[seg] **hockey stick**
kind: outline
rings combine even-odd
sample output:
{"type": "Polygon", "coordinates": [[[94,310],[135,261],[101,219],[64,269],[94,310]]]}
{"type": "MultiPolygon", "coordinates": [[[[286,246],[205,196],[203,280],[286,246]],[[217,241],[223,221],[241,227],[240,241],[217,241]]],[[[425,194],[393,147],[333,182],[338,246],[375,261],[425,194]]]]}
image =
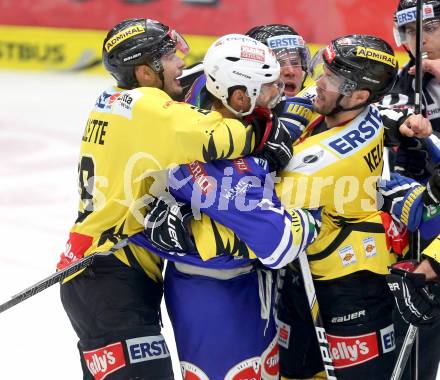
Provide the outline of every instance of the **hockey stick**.
{"type": "MultiPolygon", "coordinates": [[[[416,70],[415,85],[415,114],[422,114],[422,78],[423,74],[422,69],[422,52],[423,26],[423,20],[424,12],[422,0],[417,0],[416,5],[416,59],[415,66],[416,70]]],[[[413,334],[406,334],[404,344],[408,345],[411,338],[413,341],[410,346],[415,345],[411,352],[411,361],[410,359],[411,366],[412,380],[418,380],[419,349],[419,339],[418,328],[410,325],[408,329],[413,329],[413,334]],[[406,341],[408,336],[408,343],[406,341]]],[[[412,240],[416,242],[415,252],[417,261],[420,262],[421,255],[420,250],[420,235],[418,230],[412,240]]],[[[413,248],[413,258],[414,256],[414,246],[413,248]]],[[[406,367],[404,363],[402,367],[406,367]]]]}
{"type": "Polygon", "coordinates": [[[106,256],[127,245],[129,239],[123,239],[117,243],[110,249],[108,251],[93,253],[76,261],[67,267],[51,275],[11,297],[10,300],[0,305],[0,313],[14,306],[31,297],[48,288],[56,283],[63,281],[64,279],[85,268],[92,264],[96,256],[106,256]]]}
{"type": "Polygon", "coordinates": [[[302,251],[299,255],[299,262],[304,284],[309,305],[313,321],[320,350],[321,356],[326,374],[328,380],[336,380],[332,359],[330,354],[329,345],[322,319],[319,313],[319,306],[316,297],[316,293],[309,265],[305,251],[302,251]]]}

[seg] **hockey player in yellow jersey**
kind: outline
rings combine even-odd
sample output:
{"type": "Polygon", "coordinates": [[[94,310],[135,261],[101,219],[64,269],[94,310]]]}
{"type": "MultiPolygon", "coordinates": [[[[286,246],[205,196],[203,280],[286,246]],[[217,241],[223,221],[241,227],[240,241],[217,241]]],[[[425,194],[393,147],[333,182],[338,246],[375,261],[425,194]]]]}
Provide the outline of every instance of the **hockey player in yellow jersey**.
{"type": "MultiPolygon", "coordinates": [[[[118,24],[107,34],[103,46],[103,64],[117,81],[117,86],[106,90],[100,95],[89,116],[83,136],[78,168],[80,200],[77,219],[71,230],[67,246],[57,266],[60,270],[77,259],[95,252],[108,251],[117,242],[142,230],[144,217],[154,196],[160,196],[165,190],[167,169],[181,163],[238,157],[251,153],[254,146],[263,147],[264,154],[269,160],[287,162],[291,156],[289,133],[282,134],[275,122],[269,133],[264,133],[264,126],[257,128],[234,119],[224,119],[219,113],[202,110],[187,104],[172,101],[183,92],[178,77],[182,74],[183,62],[176,52],[187,52],[188,46],[179,34],[165,25],[151,19],[129,19],[118,24]]],[[[130,379],[174,379],[169,352],[160,331],[160,304],[162,296],[162,260],[145,250],[129,244],[109,256],[96,258],[92,266],[68,279],[61,287],[61,297],[64,307],[79,338],[78,347],[85,379],[125,380],[130,379]]]]}
{"type": "MultiPolygon", "coordinates": [[[[318,52],[312,61],[310,70],[316,81],[316,94],[311,95],[306,89],[303,95],[313,97],[314,113],[310,115],[311,122],[295,147],[295,156],[281,174],[281,182],[278,186],[277,192],[285,206],[300,205],[307,208],[322,207],[322,227],[318,238],[307,250],[308,257],[314,281],[337,379],[389,379],[394,361],[393,325],[391,320],[392,302],[385,280],[388,265],[394,262],[394,255],[390,253],[383,225],[383,214],[376,209],[376,182],[381,173],[384,129],[378,110],[372,103],[376,102],[391,89],[397,74],[397,62],[391,47],[384,41],[376,37],[360,35],[351,35],[334,40],[324,49],[318,52]]],[[[300,328],[282,320],[283,316],[279,314],[281,330],[288,334],[289,330],[300,328]]],[[[292,373],[289,377],[304,378],[314,373],[292,373]]],[[[301,350],[301,343],[292,343],[297,350],[301,350]]]]}

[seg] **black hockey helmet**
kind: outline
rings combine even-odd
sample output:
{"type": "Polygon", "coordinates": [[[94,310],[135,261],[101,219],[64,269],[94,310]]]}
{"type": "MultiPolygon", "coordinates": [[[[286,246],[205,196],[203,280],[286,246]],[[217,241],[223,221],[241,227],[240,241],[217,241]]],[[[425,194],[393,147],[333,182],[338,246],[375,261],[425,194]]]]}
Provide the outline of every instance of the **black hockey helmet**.
{"type": "Polygon", "coordinates": [[[307,71],[307,68],[310,61],[310,52],[305,44],[304,40],[295,29],[288,25],[282,24],[268,24],[264,25],[256,26],[246,32],[246,35],[269,46],[275,53],[280,63],[282,62],[287,53],[296,53],[301,60],[301,66],[303,71],[307,71]]]}
{"type": "Polygon", "coordinates": [[[178,49],[186,54],[188,51],[188,46],[183,38],[176,32],[165,25],[157,21],[149,19],[138,18],[136,19],[129,19],[121,22],[109,31],[103,43],[103,63],[106,69],[116,80],[119,87],[130,89],[137,86],[137,82],[134,74],[134,67],[138,65],[147,64],[158,73],[162,73],[163,69],[161,61],[162,56],[178,49]]]}
{"type": "Polygon", "coordinates": [[[342,95],[348,95],[357,90],[367,90],[371,93],[366,103],[373,103],[378,101],[386,94],[390,91],[396,80],[398,71],[398,63],[391,46],[386,42],[378,37],[367,35],[348,35],[334,40],[325,48],[320,50],[313,58],[310,69],[312,78],[319,79],[319,75],[322,75],[322,68],[319,68],[320,62],[329,69],[340,81],[335,80],[333,84],[337,84],[334,90],[338,92],[342,95]]]}
{"type": "MultiPolygon", "coordinates": [[[[400,0],[396,11],[394,15],[394,37],[397,45],[400,46],[407,42],[406,33],[406,26],[407,24],[416,22],[416,10],[417,0],[400,0]]],[[[440,18],[440,0],[422,0],[423,4],[423,19],[424,23],[428,23],[436,19],[440,18]]]]}

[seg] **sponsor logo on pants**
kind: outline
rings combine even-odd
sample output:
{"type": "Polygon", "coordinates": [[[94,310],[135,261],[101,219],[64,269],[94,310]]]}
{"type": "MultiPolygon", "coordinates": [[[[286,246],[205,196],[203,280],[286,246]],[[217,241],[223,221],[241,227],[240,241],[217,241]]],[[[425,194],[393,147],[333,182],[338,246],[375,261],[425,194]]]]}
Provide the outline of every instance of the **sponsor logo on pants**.
{"type": "Polygon", "coordinates": [[[92,351],[83,351],[83,356],[87,367],[93,376],[95,380],[102,380],[108,375],[125,366],[126,365],[122,343],[118,342],[92,351]]]}
{"type": "Polygon", "coordinates": [[[343,368],[358,365],[379,356],[378,342],[376,332],[366,334],[357,336],[336,336],[327,334],[327,338],[329,343],[331,356],[332,356],[333,364],[335,368],[343,368]]]}
{"type": "Polygon", "coordinates": [[[128,350],[130,363],[135,363],[152,360],[166,358],[170,356],[168,348],[162,335],[158,335],[156,336],[148,336],[135,338],[126,340],[127,350],[128,350]]]}
{"type": "Polygon", "coordinates": [[[183,361],[181,361],[180,364],[182,376],[183,380],[209,380],[208,376],[198,367],[193,364],[189,362],[183,361]]]}

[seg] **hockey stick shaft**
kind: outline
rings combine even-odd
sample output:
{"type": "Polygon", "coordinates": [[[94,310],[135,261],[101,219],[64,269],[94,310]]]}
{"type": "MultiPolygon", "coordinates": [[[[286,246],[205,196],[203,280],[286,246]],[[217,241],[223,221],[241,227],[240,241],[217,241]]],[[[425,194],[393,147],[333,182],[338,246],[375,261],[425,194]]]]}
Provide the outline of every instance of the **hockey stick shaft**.
{"type": "Polygon", "coordinates": [[[328,380],[336,380],[336,378],[328,341],[322,319],[319,313],[319,306],[316,297],[316,292],[306,254],[303,250],[299,255],[299,261],[304,284],[309,305],[320,349],[321,356],[326,374],[328,380]]]}
{"type": "Polygon", "coordinates": [[[92,264],[96,256],[104,256],[112,254],[112,253],[128,244],[128,239],[123,239],[114,245],[109,251],[94,253],[85,257],[84,257],[65,268],[49,276],[11,297],[10,300],[0,305],[0,313],[1,313],[48,288],[57,283],[62,281],[66,278],[85,268],[86,268],[92,264]]]}
{"type": "Polygon", "coordinates": [[[401,350],[395,364],[390,380],[400,380],[402,376],[412,348],[418,332],[418,328],[411,324],[408,329],[405,337],[403,342],[401,350]]]}

